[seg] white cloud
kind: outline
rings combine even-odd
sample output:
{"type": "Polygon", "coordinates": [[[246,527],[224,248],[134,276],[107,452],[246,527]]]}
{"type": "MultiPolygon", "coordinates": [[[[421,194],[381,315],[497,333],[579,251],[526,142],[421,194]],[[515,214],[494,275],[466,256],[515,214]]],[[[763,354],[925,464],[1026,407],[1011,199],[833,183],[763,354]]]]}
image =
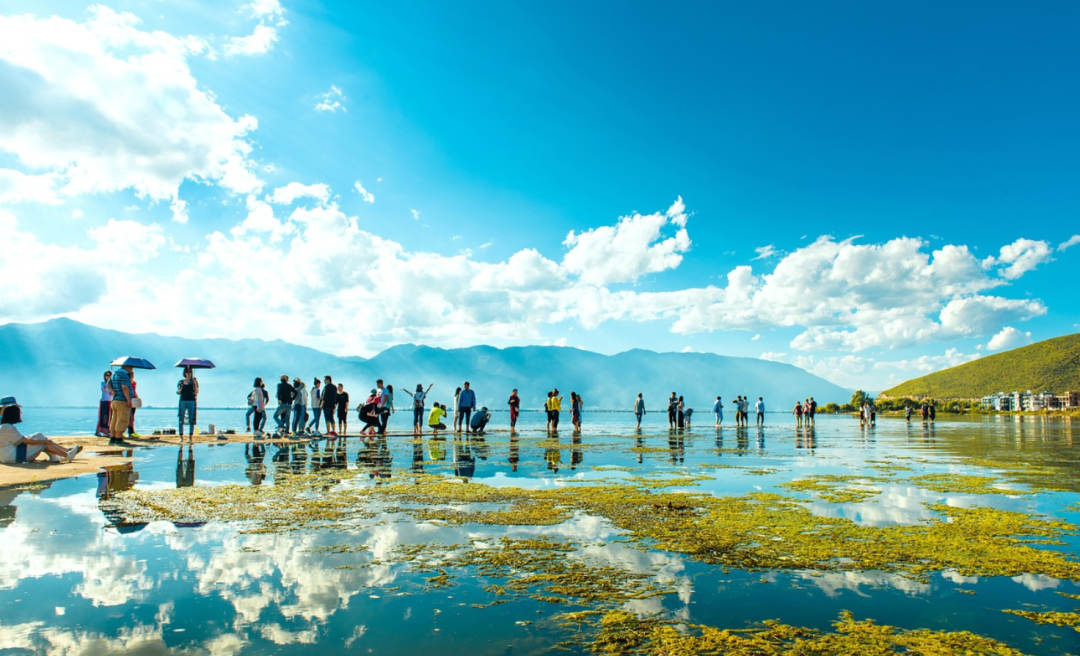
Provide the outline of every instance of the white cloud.
{"type": "Polygon", "coordinates": [[[753,260],[767,259],[776,256],[778,253],[772,244],[766,246],[760,247],[754,249],[757,254],[756,257],[750,259],[753,260]]]}
{"type": "Polygon", "coordinates": [[[172,213],[172,220],[178,223],[185,224],[188,222],[189,218],[187,210],[187,202],[175,197],[170,204],[170,209],[172,213]]]}
{"type": "Polygon", "coordinates": [[[994,351],[1014,348],[1032,343],[1032,332],[1023,332],[1011,326],[1007,326],[990,339],[986,346],[987,349],[994,351]]]}
{"type": "Polygon", "coordinates": [[[255,55],[264,54],[270,51],[278,40],[278,32],[276,27],[263,24],[255,25],[252,34],[241,37],[228,37],[222,50],[227,56],[248,55],[255,55]]]}
{"type": "Polygon", "coordinates": [[[329,185],[323,184],[315,184],[307,185],[296,182],[291,182],[286,185],[275,189],[268,199],[272,203],[286,205],[294,203],[296,200],[304,198],[313,198],[319,201],[320,204],[326,204],[329,199],[330,193],[329,185]]]}
{"type": "Polygon", "coordinates": [[[419,210],[415,209],[410,209],[410,212],[414,220],[419,220],[421,213],[419,210]]]}
{"type": "Polygon", "coordinates": [[[1043,263],[1052,261],[1050,246],[1047,242],[1022,238],[1002,247],[999,254],[996,258],[992,256],[985,259],[982,265],[986,268],[997,266],[1002,277],[1008,280],[1014,280],[1043,263]]]}
{"type": "Polygon", "coordinates": [[[254,17],[261,19],[274,19],[272,18],[282,19],[285,13],[283,8],[278,0],[254,0],[247,6],[254,17]]]}
{"type": "Polygon", "coordinates": [[[755,334],[751,339],[751,341],[756,341],[760,339],[761,337],[761,335],[759,334],[755,334]]]}
{"type": "Polygon", "coordinates": [[[1066,250],[1080,243],[1080,234],[1071,236],[1068,240],[1063,242],[1057,246],[1057,251],[1061,252],[1066,250]]]}
{"type": "Polygon", "coordinates": [[[616,226],[605,226],[580,233],[570,232],[563,243],[570,249],[563,259],[563,267],[568,271],[579,275],[584,283],[603,284],[635,281],[644,275],[677,267],[682,261],[682,254],[690,248],[690,238],[685,227],[686,221],[685,207],[680,197],[666,212],[647,215],[636,214],[620,218],[616,226]],[[679,227],[675,235],[661,241],[663,228],[669,224],[679,227]]]}
{"type": "Polygon", "coordinates": [[[0,151],[10,153],[24,169],[35,171],[36,193],[48,200],[52,188],[60,196],[130,190],[149,200],[177,200],[180,183],[186,179],[217,184],[231,191],[247,193],[262,186],[248,158],[251,148],[245,137],[258,125],[252,116],[230,117],[193,78],[186,60],[209,50],[206,41],[195,37],[178,37],[159,31],[143,31],[136,17],[95,4],[84,24],[60,17],[38,18],[30,15],[0,16],[0,84],[8,101],[0,115],[0,151]]]}
{"type": "Polygon", "coordinates": [[[11,169],[0,168],[0,206],[7,203],[30,202],[48,204],[58,204],[62,202],[57,193],[57,176],[53,174],[34,175],[11,169]]]}
{"type": "Polygon", "coordinates": [[[339,111],[346,112],[347,110],[343,102],[347,99],[340,88],[335,85],[331,85],[330,90],[320,95],[320,99],[313,108],[318,111],[335,112],[339,111]]]}
{"type": "Polygon", "coordinates": [[[76,219],[76,220],[81,218],[84,216],[84,212],[80,209],[74,209],[71,214],[72,219],[76,219]]]}
{"type": "Polygon", "coordinates": [[[354,187],[356,191],[360,194],[364,202],[370,203],[374,203],[375,199],[374,195],[367,190],[358,179],[354,183],[354,187]]]}

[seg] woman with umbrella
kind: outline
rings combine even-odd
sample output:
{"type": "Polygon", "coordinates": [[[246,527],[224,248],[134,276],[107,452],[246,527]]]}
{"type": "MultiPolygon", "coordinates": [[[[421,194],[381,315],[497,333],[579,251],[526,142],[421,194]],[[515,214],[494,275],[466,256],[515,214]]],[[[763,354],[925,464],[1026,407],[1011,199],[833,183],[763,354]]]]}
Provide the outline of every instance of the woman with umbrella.
{"type": "Polygon", "coordinates": [[[199,384],[192,371],[196,368],[214,368],[214,364],[208,360],[197,358],[186,358],[179,361],[175,366],[183,368],[183,378],[178,382],[177,393],[180,398],[179,403],[178,419],[179,427],[178,434],[181,441],[183,437],[183,428],[185,417],[187,417],[189,426],[189,442],[193,442],[193,437],[197,420],[197,398],[199,391],[199,384]]]}

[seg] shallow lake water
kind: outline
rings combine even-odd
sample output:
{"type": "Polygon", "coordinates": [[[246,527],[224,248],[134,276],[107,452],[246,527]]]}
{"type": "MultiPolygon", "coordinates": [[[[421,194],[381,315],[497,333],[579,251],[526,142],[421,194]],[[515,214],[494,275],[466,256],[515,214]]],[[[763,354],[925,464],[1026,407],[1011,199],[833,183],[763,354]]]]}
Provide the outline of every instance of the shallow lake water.
{"type": "MultiPolygon", "coordinates": [[[[842,611],[905,629],[970,631],[1034,655],[1080,652],[1080,634],[1070,627],[1039,624],[1002,610],[1077,612],[1080,582],[1026,571],[1012,576],[973,576],[946,569],[915,576],[891,570],[739,569],[710,563],[709,559],[632,540],[608,518],[579,510],[552,523],[457,522],[420,516],[383,499],[319,525],[253,531],[250,520],[132,522],[109,501],[128,488],[145,491],[231,484],[269,489],[314,473],[331,482],[302,491],[305,500],[331,504],[348,490],[444,477],[459,484],[539,491],[673,479],[662,491],[728,497],[771,492],[795,499],[818,518],[842,518],[864,527],[923,526],[947,508],[991,508],[1076,523],[1080,497],[1080,421],[1025,417],[941,418],[931,425],[884,417],[872,428],[850,417],[820,417],[814,429],[796,428],[791,417],[770,414],[764,427],[716,429],[704,415],[690,430],[668,431],[663,416],[653,414],[638,432],[629,413],[588,413],[581,435],[573,435],[565,418],[556,439],[546,436],[540,413],[524,413],[515,437],[505,431],[506,415],[499,413],[484,439],[448,436],[444,442],[398,435],[368,443],[359,438],[255,446],[235,443],[136,448],[132,470],[0,491],[0,653],[256,654],[322,651],[394,654],[541,654],[553,649],[588,654],[591,629],[558,621],[560,613],[590,609],[590,604],[503,594],[499,588],[523,572],[512,571],[503,578],[478,565],[416,565],[464,545],[483,550],[514,540],[541,538],[568,544],[561,558],[635,576],[658,594],[632,594],[605,605],[686,629],[687,624],[740,629],[768,620],[828,632],[842,611]],[[855,485],[862,494],[832,499],[783,484],[811,477],[873,477],[855,485]],[[931,474],[993,477],[994,491],[941,490],[910,479],[931,474]]],[[[1076,561],[1079,539],[1068,529],[1054,543],[1034,545],[1076,561]]],[[[62,426],[65,412],[40,409],[37,428],[62,426]]],[[[243,411],[222,411],[219,426],[243,428],[243,411]]],[[[468,504],[447,503],[449,510],[468,510],[468,504]]],[[[642,506],[642,514],[664,511],[642,506]]]]}

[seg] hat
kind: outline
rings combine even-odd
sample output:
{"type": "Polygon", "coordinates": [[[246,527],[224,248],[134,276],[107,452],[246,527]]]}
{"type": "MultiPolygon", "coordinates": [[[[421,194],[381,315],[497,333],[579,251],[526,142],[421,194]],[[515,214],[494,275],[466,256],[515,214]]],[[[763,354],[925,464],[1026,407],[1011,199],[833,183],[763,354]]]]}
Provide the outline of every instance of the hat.
{"type": "Polygon", "coordinates": [[[485,406],[480,409],[485,412],[488,412],[488,408],[485,406]]]}
{"type": "Polygon", "coordinates": [[[0,408],[14,406],[21,407],[17,402],[16,397],[12,396],[8,396],[0,398],[0,408]]]}

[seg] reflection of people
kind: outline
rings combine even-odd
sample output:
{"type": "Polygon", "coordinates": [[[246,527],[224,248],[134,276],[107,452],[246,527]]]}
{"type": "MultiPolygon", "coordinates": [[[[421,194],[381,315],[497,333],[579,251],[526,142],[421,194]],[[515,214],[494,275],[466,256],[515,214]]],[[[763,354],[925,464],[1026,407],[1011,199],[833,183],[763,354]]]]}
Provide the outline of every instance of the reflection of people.
{"type": "Polygon", "coordinates": [[[178,454],[176,474],[176,484],[177,488],[190,487],[194,486],[195,476],[195,460],[194,460],[192,447],[189,443],[187,459],[184,458],[184,451],[182,446],[178,449],[178,454]]]}
{"type": "Polygon", "coordinates": [[[185,367],[182,379],[178,382],[177,391],[179,397],[178,426],[179,424],[178,435],[182,442],[185,414],[189,423],[189,441],[193,440],[193,435],[195,430],[197,407],[197,397],[199,390],[198,382],[194,375],[191,367],[185,367]]]}
{"type": "Polygon", "coordinates": [[[423,441],[419,438],[414,438],[413,443],[413,454],[412,471],[417,472],[423,472],[424,455],[423,454],[423,441]]]}
{"type": "Polygon", "coordinates": [[[113,372],[106,370],[103,375],[104,379],[100,386],[101,390],[101,398],[99,403],[98,416],[98,423],[95,435],[98,437],[109,437],[110,406],[113,398],[113,394],[109,386],[109,381],[113,372]]]}
{"type": "Polygon", "coordinates": [[[558,472],[561,461],[561,455],[560,444],[556,436],[545,441],[545,457],[548,469],[554,473],[558,472]]]}
{"type": "Polygon", "coordinates": [[[247,462],[247,466],[245,472],[249,480],[252,485],[260,485],[266,478],[266,469],[264,464],[265,452],[265,447],[261,444],[253,444],[249,443],[245,445],[245,457],[247,462]]]}
{"type": "Polygon", "coordinates": [[[36,433],[28,437],[22,435],[15,425],[22,422],[21,407],[13,396],[0,398],[0,463],[32,463],[42,452],[48,454],[53,462],[71,462],[82,449],[81,445],[65,449],[41,433],[36,433]]]}
{"type": "Polygon", "coordinates": [[[571,456],[571,469],[576,469],[576,465],[583,463],[583,452],[581,447],[582,441],[579,432],[572,437],[571,456]]]}
{"type": "Polygon", "coordinates": [[[483,407],[472,416],[469,426],[474,434],[483,434],[485,428],[490,419],[490,415],[486,407],[483,407]]]}
{"type": "Polygon", "coordinates": [[[470,445],[467,439],[462,439],[459,437],[455,437],[453,454],[454,458],[454,467],[455,475],[463,477],[466,479],[472,478],[475,474],[475,457],[471,452],[470,445]]]}
{"type": "Polygon", "coordinates": [[[517,472],[518,465],[520,458],[517,437],[512,433],[510,440],[509,453],[508,461],[511,465],[513,471],[517,472]]]}

